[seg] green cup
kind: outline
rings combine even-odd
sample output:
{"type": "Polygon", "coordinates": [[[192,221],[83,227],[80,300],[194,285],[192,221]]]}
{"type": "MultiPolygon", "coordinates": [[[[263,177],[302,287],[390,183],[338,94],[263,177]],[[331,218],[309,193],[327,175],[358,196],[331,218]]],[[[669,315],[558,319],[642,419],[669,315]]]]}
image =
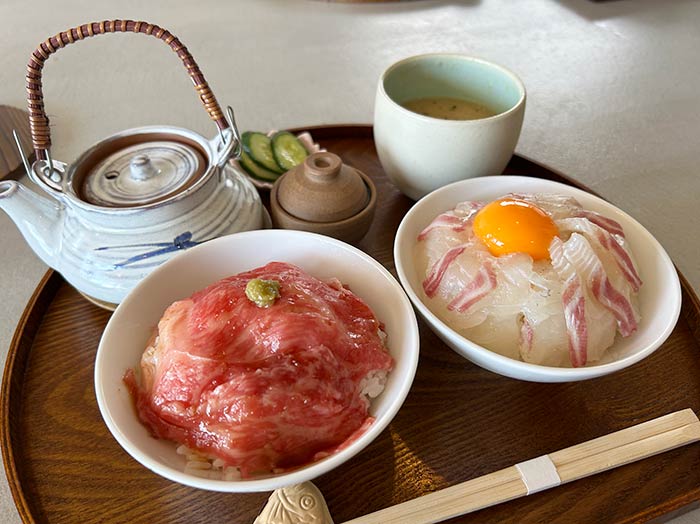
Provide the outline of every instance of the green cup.
{"type": "Polygon", "coordinates": [[[376,94],[374,118],[374,137],[380,162],[392,182],[409,198],[418,199],[437,188],[462,179],[502,173],[513,153],[521,131],[525,107],[526,95],[524,86],[517,76],[501,66],[480,59],[457,54],[427,54],[407,58],[389,67],[380,79],[376,94]],[[481,104],[491,109],[495,115],[471,120],[450,120],[423,115],[405,108],[403,104],[412,100],[437,97],[457,98],[481,104]]]}

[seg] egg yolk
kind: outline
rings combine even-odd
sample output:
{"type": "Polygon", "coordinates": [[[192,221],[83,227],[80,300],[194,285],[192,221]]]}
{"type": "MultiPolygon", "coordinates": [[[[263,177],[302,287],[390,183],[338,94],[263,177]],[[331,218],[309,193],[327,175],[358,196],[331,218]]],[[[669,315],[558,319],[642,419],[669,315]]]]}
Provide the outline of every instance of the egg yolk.
{"type": "Polygon", "coordinates": [[[495,257],[513,253],[527,253],[535,260],[549,259],[549,246],[554,236],[558,235],[558,229],[548,214],[538,207],[528,202],[516,199],[504,198],[490,203],[484,207],[476,214],[473,225],[473,230],[476,236],[481,239],[495,257]]]}

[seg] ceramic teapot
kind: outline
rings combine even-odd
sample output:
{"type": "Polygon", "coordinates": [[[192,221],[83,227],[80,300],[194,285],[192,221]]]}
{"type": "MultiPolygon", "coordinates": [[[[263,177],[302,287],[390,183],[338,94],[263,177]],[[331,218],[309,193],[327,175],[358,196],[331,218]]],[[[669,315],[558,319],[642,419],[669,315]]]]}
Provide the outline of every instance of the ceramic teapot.
{"type": "Polygon", "coordinates": [[[89,299],[103,307],[114,308],[135,284],[160,264],[179,251],[224,234],[265,227],[266,215],[258,194],[252,184],[227,162],[240,153],[240,141],[231,109],[224,114],[200,70],[186,47],[167,30],[148,23],[128,20],[115,20],[86,24],[60,33],[42,43],[30,56],[26,77],[32,139],[36,160],[30,165],[18,142],[28,176],[44,192],[43,196],[14,181],[0,181],[0,205],[11,217],[32,249],[46,264],[60,272],[68,282],[89,299]],[[186,129],[164,126],[151,126],[127,130],[108,137],[91,147],[70,164],[51,159],[49,121],[44,110],[41,77],[44,62],[51,54],[68,44],[87,37],[112,32],[134,32],[153,36],[167,43],[182,60],[208,113],[219,129],[212,140],[186,129]]]}

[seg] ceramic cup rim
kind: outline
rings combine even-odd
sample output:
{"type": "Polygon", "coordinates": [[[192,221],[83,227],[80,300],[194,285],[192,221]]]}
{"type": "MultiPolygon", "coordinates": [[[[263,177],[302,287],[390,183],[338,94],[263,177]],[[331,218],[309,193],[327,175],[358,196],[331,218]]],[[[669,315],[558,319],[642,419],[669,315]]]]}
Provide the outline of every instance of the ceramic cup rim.
{"type": "Polygon", "coordinates": [[[402,114],[415,119],[447,126],[475,126],[487,122],[492,122],[504,119],[516,112],[524,105],[527,95],[525,86],[521,79],[513,72],[502,65],[474,56],[458,53],[427,53],[410,56],[393,63],[381,74],[378,85],[380,95],[402,114]],[[520,95],[516,103],[506,110],[489,117],[469,120],[449,120],[423,115],[407,109],[394,100],[386,91],[385,84],[389,75],[399,68],[409,63],[439,58],[478,63],[496,70],[508,78],[517,88],[520,95]]]}

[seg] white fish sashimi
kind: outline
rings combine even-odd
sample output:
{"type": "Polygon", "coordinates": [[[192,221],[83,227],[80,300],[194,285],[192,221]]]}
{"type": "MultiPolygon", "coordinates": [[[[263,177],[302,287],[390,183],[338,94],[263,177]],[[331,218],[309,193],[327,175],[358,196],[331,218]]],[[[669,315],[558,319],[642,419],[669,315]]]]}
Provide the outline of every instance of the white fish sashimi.
{"type": "Polygon", "coordinates": [[[498,282],[494,267],[493,262],[487,259],[483,261],[481,266],[474,276],[474,278],[466,283],[452,299],[447,306],[448,310],[464,313],[476,306],[481,300],[485,298],[498,287],[498,282]]]}
{"type": "Polygon", "coordinates": [[[600,359],[606,349],[612,345],[618,331],[624,337],[635,331],[639,318],[636,300],[641,280],[621,227],[616,221],[584,209],[574,197],[548,194],[510,194],[505,197],[524,200],[542,209],[553,219],[560,234],[552,240],[549,250],[551,260],[534,261],[530,255],[520,252],[495,257],[473,231],[474,216],[485,205],[480,202],[462,202],[454,209],[437,216],[418,236],[415,253],[418,271],[424,276],[423,285],[424,299],[432,311],[454,330],[470,340],[500,354],[535,364],[551,366],[582,366],[600,359]]]}
{"type": "MultiPolygon", "coordinates": [[[[558,221],[557,225],[561,231],[566,233],[573,232],[581,233],[588,241],[598,257],[614,291],[608,293],[619,292],[632,310],[628,313],[629,321],[624,325],[620,325],[621,335],[626,336],[635,330],[640,318],[637,295],[641,282],[637,269],[631,254],[625,246],[620,244],[615,237],[600,227],[583,218],[572,218],[558,221]],[[617,245],[613,248],[609,247],[613,244],[617,245]]],[[[617,302],[621,303],[623,308],[628,307],[619,299],[613,299],[617,302]]]]}
{"type": "Polygon", "coordinates": [[[527,300],[522,307],[522,315],[520,319],[519,354],[523,361],[539,365],[554,366],[569,366],[570,362],[567,330],[561,298],[562,294],[562,281],[549,264],[542,263],[538,272],[532,274],[538,277],[538,286],[533,286],[527,300]]]}
{"type": "MultiPolygon", "coordinates": [[[[518,341],[520,334],[520,325],[518,321],[523,305],[532,291],[531,280],[533,263],[531,257],[523,254],[513,254],[498,258],[497,264],[491,255],[484,259],[477,274],[450,303],[469,304],[461,312],[461,317],[457,317],[454,325],[462,335],[480,345],[512,358],[518,358],[518,341]],[[465,293],[473,299],[478,298],[470,303],[463,298],[465,293]],[[482,286],[469,286],[475,282],[483,282],[482,286]],[[479,322],[468,322],[468,319],[479,319],[479,322]]],[[[453,308],[452,312],[460,313],[460,309],[453,308]]]]}
{"type": "MultiPolygon", "coordinates": [[[[630,302],[626,297],[610,280],[600,259],[586,238],[578,233],[574,233],[565,244],[565,255],[574,265],[586,284],[587,289],[591,292],[596,302],[609,311],[617,321],[617,328],[623,336],[628,336],[636,330],[638,315],[630,302]]],[[[623,281],[619,282],[624,285],[623,281]]]]}
{"type": "MultiPolygon", "coordinates": [[[[527,277],[531,273],[532,263],[531,258],[521,253],[502,257],[496,261],[490,256],[483,259],[478,272],[484,274],[491,280],[491,284],[495,281],[496,285],[490,291],[488,297],[484,297],[483,301],[472,305],[469,310],[463,307],[462,311],[487,308],[496,317],[510,316],[519,311],[522,303],[530,291],[530,283],[527,277]]],[[[463,286],[462,291],[469,286],[463,286]]],[[[479,274],[474,279],[478,279],[479,274]]]]}
{"type": "Polygon", "coordinates": [[[481,323],[471,328],[460,331],[463,336],[471,341],[499,354],[518,360],[519,358],[517,342],[519,336],[520,328],[515,316],[502,318],[498,318],[492,315],[487,315],[481,323]]]}
{"type": "MultiPolygon", "coordinates": [[[[471,227],[435,227],[435,220],[419,234],[420,240],[416,247],[417,251],[416,256],[419,271],[425,276],[422,287],[425,297],[436,305],[435,309],[445,313],[440,317],[447,323],[459,323],[459,329],[473,326],[483,321],[485,317],[481,315],[465,315],[447,309],[447,305],[461,292],[467,282],[471,282],[477,275],[484,261],[489,255],[486,249],[473,234],[471,227]]],[[[466,206],[466,213],[458,213],[463,217],[470,215],[466,206]]]]}
{"type": "Polygon", "coordinates": [[[477,212],[484,205],[478,202],[467,201],[457,205],[455,209],[447,211],[437,216],[429,225],[424,228],[418,236],[419,241],[427,238],[431,232],[438,230],[446,230],[459,233],[468,229],[471,225],[473,218],[477,212]]]}
{"type": "Polygon", "coordinates": [[[518,193],[511,193],[505,198],[512,198],[525,201],[535,205],[544,211],[554,220],[578,215],[583,209],[580,203],[573,197],[555,194],[540,194],[518,193]]]}
{"type": "MultiPolygon", "coordinates": [[[[444,253],[447,255],[457,253],[456,257],[446,263],[445,258],[436,259],[429,267],[428,276],[424,281],[423,289],[426,296],[436,307],[441,313],[441,318],[452,325],[459,331],[479,324],[484,321],[485,317],[480,308],[469,308],[469,312],[462,308],[448,306],[473,282],[477,282],[479,276],[482,269],[484,258],[480,257],[478,253],[473,251],[473,244],[466,243],[452,248],[444,253]]],[[[483,295],[480,299],[489,299],[488,294],[490,290],[491,279],[486,274],[487,280],[483,283],[488,285],[482,289],[483,295]]]]}
{"type": "Polygon", "coordinates": [[[602,228],[614,236],[619,240],[624,240],[625,236],[622,226],[616,221],[610,218],[589,210],[581,210],[577,216],[585,218],[590,222],[602,228]]]}
{"type": "Polygon", "coordinates": [[[628,300],[632,293],[638,291],[642,283],[635,263],[625,241],[619,235],[615,235],[585,218],[568,218],[554,221],[561,233],[568,234],[576,232],[585,236],[589,241],[601,260],[608,274],[617,286],[627,288],[621,280],[626,280],[629,285],[627,296],[628,300]]]}
{"type": "MultiPolygon", "coordinates": [[[[527,276],[532,265],[531,258],[518,254],[500,258],[496,264],[492,257],[485,258],[474,279],[462,287],[460,291],[449,304],[459,303],[463,306],[452,310],[461,314],[465,318],[474,318],[493,326],[509,323],[513,328],[517,327],[515,320],[521,310],[522,304],[530,292],[530,286],[527,276]],[[473,283],[481,280],[485,283],[475,289],[470,289],[473,283]],[[463,296],[465,291],[472,301],[465,301],[463,296]]],[[[462,333],[481,345],[494,344],[500,346],[517,346],[517,331],[501,330],[495,328],[493,333],[487,336],[488,344],[481,335],[462,333]]],[[[462,327],[467,328],[477,323],[471,322],[462,327]]]]}
{"type": "Polygon", "coordinates": [[[575,368],[585,365],[588,359],[588,343],[589,339],[586,309],[586,295],[583,283],[575,268],[565,255],[564,248],[564,242],[556,236],[552,241],[549,250],[553,268],[559,275],[562,281],[562,288],[561,299],[566,327],[569,349],[570,362],[575,368]]]}
{"type": "MultiPolygon", "coordinates": [[[[562,246],[563,256],[575,270],[581,282],[584,300],[585,320],[587,328],[587,353],[582,366],[587,360],[594,361],[599,360],[605,350],[613,343],[617,330],[617,321],[608,304],[604,304],[599,300],[600,296],[595,290],[592,284],[595,279],[600,278],[607,280],[602,264],[586,239],[580,233],[573,233],[567,241],[562,246]]],[[[554,252],[552,258],[553,266],[556,268],[554,252]]]]}

